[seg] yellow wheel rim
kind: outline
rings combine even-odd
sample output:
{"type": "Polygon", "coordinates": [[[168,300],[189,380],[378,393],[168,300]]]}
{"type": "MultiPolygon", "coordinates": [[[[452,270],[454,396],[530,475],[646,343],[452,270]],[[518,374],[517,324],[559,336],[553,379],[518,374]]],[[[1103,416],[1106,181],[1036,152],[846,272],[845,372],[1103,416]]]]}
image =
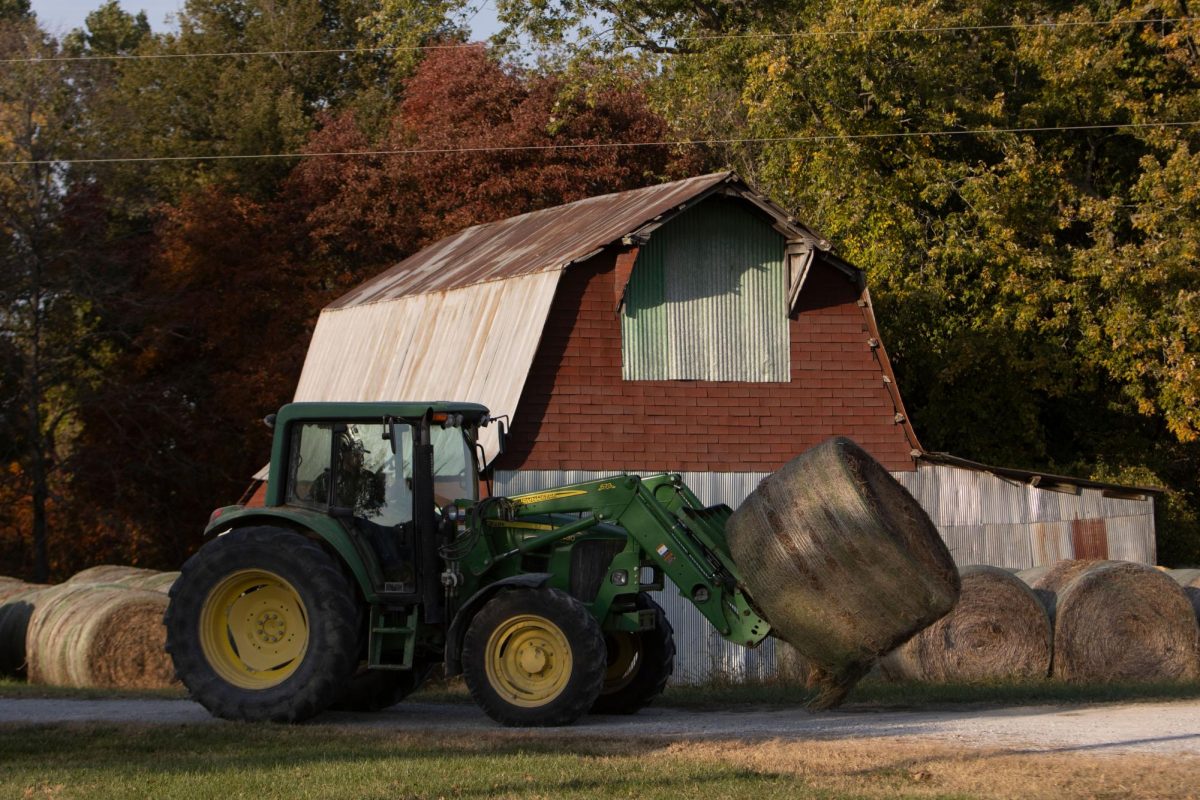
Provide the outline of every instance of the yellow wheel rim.
{"type": "Polygon", "coordinates": [[[634,679],[640,665],[640,648],[636,635],[628,632],[614,632],[606,635],[607,657],[607,667],[601,694],[610,694],[627,686],[634,679]]]}
{"type": "Polygon", "coordinates": [[[572,672],[572,655],[570,646],[562,630],[551,621],[541,616],[527,614],[512,617],[496,628],[489,638],[485,653],[486,674],[491,686],[510,704],[525,707],[539,707],[551,702],[562,693],[572,672]]]}
{"type": "Polygon", "coordinates": [[[249,689],[264,689],[280,684],[296,671],[307,649],[309,628],[307,610],[293,586],[278,575],[264,570],[244,570],[230,575],[215,586],[203,604],[200,621],[200,639],[203,652],[209,664],[222,679],[238,687],[249,689]]]}

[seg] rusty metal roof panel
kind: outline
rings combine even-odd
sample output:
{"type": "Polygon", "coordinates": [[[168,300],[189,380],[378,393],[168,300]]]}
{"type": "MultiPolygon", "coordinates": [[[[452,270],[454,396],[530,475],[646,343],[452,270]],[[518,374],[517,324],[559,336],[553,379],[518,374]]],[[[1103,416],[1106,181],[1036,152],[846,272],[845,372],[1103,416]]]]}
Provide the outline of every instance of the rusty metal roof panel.
{"type": "Polygon", "coordinates": [[[466,229],[429,246],[336,300],[329,308],[349,307],[418,294],[442,291],[530,274],[560,270],[651,223],[671,215],[687,205],[720,189],[741,195],[774,218],[777,225],[814,240],[817,236],[774,205],[757,196],[732,172],[720,172],[645,188],[594,197],[466,229]]]}

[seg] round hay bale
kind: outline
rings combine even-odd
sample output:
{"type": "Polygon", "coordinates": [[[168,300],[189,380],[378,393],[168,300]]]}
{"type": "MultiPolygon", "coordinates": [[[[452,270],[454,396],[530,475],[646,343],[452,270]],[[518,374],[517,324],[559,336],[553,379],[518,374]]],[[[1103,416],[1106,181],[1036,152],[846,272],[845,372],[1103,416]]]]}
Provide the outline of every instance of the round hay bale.
{"type": "Polygon", "coordinates": [[[30,621],[27,638],[28,676],[31,683],[60,686],[140,689],[177,687],[172,663],[165,649],[165,629],[162,620],[169,599],[162,593],[108,585],[64,584],[48,590],[38,601],[30,621]]]}
{"type": "Polygon", "coordinates": [[[1167,573],[1182,589],[1191,602],[1196,616],[1200,620],[1200,569],[1175,569],[1167,573]]]}
{"type": "Polygon", "coordinates": [[[836,706],[879,657],[947,613],[956,601],[961,583],[948,549],[921,506],[887,471],[851,440],[838,437],[805,452],[764,480],[732,516],[727,527],[729,546],[749,592],[779,638],[795,647],[813,666],[811,682],[820,691],[810,705],[816,709],[836,706]]]}
{"type": "Polygon", "coordinates": [[[0,589],[0,650],[0,674],[19,675],[24,673],[26,662],[26,636],[29,622],[35,606],[36,599],[46,587],[34,584],[21,584],[23,590],[5,593],[4,589],[0,589]]]}
{"type": "Polygon", "coordinates": [[[158,571],[130,566],[112,565],[99,565],[81,571],[71,576],[65,583],[70,584],[113,584],[140,578],[148,579],[160,573],[158,571]]]}
{"type": "Polygon", "coordinates": [[[1030,588],[1041,603],[1048,614],[1053,628],[1057,595],[1057,587],[1062,586],[1088,565],[1096,561],[1067,559],[1058,561],[1051,565],[1045,565],[1019,571],[1015,574],[1030,588]]]}
{"type": "Polygon", "coordinates": [[[1191,605],[1176,581],[1147,565],[1121,561],[1080,561],[1058,562],[1033,583],[1033,588],[1051,598],[1047,607],[1054,627],[1053,676],[1063,680],[1081,682],[1187,680],[1200,676],[1200,631],[1191,605]]]}
{"type": "Polygon", "coordinates": [[[173,572],[155,572],[150,575],[135,575],[115,581],[115,585],[132,588],[168,593],[171,587],[180,574],[177,570],[173,572]]]}
{"type": "Polygon", "coordinates": [[[884,672],[893,680],[912,680],[928,682],[976,682],[1044,678],[1049,674],[1051,663],[1052,627],[1046,610],[1030,588],[1011,572],[996,567],[977,565],[961,569],[962,590],[958,602],[949,614],[918,634],[883,659],[884,672]]]}
{"type": "Polygon", "coordinates": [[[6,602],[8,598],[29,592],[37,589],[46,588],[46,584],[33,584],[15,581],[0,584],[0,603],[6,602]]]}

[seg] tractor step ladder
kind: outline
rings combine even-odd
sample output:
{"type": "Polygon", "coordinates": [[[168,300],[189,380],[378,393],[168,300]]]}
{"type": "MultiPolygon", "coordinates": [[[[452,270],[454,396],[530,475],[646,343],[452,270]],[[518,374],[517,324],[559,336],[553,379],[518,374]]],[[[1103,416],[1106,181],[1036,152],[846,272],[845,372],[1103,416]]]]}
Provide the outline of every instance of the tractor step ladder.
{"type": "Polygon", "coordinates": [[[370,622],[368,648],[368,667],[372,669],[411,669],[413,664],[415,636],[419,620],[418,609],[415,605],[409,610],[394,610],[372,605],[370,612],[370,622]],[[402,658],[398,663],[395,657],[397,653],[402,653],[402,658]]]}

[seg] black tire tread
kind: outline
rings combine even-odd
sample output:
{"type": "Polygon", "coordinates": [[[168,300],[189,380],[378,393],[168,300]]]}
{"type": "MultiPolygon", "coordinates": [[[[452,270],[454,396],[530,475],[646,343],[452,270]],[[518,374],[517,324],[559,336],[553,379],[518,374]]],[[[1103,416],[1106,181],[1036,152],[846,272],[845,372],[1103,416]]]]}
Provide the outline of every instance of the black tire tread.
{"type": "Polygon", "coordinates": [[[356,666],[359,616],[354,593],[338,563],[315,542],[291,530],[268,526],[237,528],[207,543],[183,565],[180,576],[170,590],[170,603],[164,617],[167,634],[166,649],[174,661],[176,673],[194,698],[217,717],[231,720],[294,723],[308,719],[325,710],[344,689],[356,666]],[[198,638],[198,621],[210,589],[229,572],[248,568],[260,568],[282,573],[304,597],[310,621],[317,620],[310,630],[309,648],[297,671],[280,684],[261,690],[250,690],[228,684],[208,664],[198,638]]]}
{"type": "Polygon", "coordinates": [[[472,698],[492,719],[506,726],[523,726],[536,727],[569,725],[579,719],[591,708],[602,687],[606,662],[606,648],[600,626],[580,601],[565,592],[551,588],[529,589],[504,590],[487,602],[471,622],[464,638],[463,655],[464,678],[472,698]],[[522,613],[536,613],[554,622],[567,637],[572,649],[573,672],[561,694],[548,704],[533,709],[510,704],[493,690],[486,676],[485,658],[486,643],[492,631],[505,620],[522,613]]]}
{"type": "Polygon", "coordinates": [[[330,710],[358,712],[377,712],[391,707],[401,702],[420,687],[432,669],[432,665],[418,665],[409,670],[366,670],[361,668],[351,679],[343,694],[330,706],[330,710]]]}
{"type": "Polygon", "coordinates": [[[663,693],[674,670],[676,651],[672,627],[660,605],[644,592],[637,595],[637,606],[639,610],[654,610],[656,619],[655,629],[638,634],[641,656],[638,671],[629,684],[614,692],[600,695],[590,709],[591,714],[627,715],[635,713],[646,706],[663,693]]]}

